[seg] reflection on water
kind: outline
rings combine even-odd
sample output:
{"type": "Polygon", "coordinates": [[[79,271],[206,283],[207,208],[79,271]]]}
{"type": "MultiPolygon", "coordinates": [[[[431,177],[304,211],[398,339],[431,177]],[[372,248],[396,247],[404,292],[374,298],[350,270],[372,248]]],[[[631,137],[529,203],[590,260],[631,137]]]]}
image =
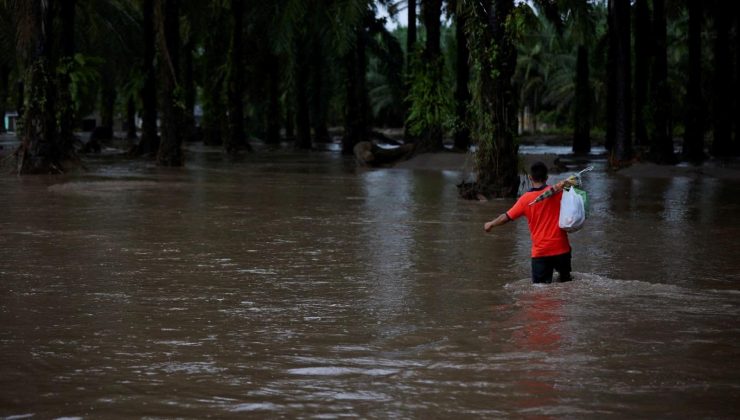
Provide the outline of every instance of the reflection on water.
{"type": "Polygon", "coordinates": [[[534,287],[529,280],[529,240],[526,223],[514,223],[484,236],[481,224],[510,207],[512,201],[470,202],[456,200],[457,173],[399,170],[360,170],[334,152],[294,153],[268,150],[230,162],[214,149],[199,147],[190,150],[187,169],[162,169],[143,161],[125,162],[111,156],[98,157],[87,174],[61,177],[0,177],[0,370],[0,416],[186,417],[340,417],[595,417],[603,414],[624,417],[736,417],[740,370],[734,362],[740,352],[740,263],[736,260],[740,187],[734,182],[706,177],[633,178],[597,169],[586,178],[592,209],[585,229],[573,235],[575,282],[534,287]]]}

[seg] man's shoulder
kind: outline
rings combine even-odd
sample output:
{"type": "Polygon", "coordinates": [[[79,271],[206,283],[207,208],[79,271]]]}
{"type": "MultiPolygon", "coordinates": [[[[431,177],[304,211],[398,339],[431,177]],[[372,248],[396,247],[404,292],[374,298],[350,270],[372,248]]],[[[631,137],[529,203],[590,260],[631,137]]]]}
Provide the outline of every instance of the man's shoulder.
{"type": "Polygon", "coordinates": [[[519,197],[517,201],[521,201],[526,203],[524,204],[528,204],[539,196],[544,190],[544,189],[540,190],[529,190],[525,192],[519,197]]]}

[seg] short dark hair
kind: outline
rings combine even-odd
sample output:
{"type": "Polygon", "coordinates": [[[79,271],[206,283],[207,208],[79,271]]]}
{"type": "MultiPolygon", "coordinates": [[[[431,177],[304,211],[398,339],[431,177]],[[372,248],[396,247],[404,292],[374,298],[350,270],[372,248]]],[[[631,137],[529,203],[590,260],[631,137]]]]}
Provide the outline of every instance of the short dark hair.
{"type": "Polygon", "coordinates": [[[546,165],[542,161],[538,161],[531,165],[530,172],[530,176],[534,182],[545,182],[548,177],[548,170],[546,165]]]}

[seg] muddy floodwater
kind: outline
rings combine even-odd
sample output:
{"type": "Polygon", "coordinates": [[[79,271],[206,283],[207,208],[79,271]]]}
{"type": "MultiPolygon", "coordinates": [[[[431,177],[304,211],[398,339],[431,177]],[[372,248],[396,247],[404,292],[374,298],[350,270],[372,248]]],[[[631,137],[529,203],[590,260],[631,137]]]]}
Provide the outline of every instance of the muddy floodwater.
{"type": "Polygon", "coordinates": [[[525,221],[508,224],[486,236],[482,224],[509,208],[513,201],[467,202],[456,198],[461,172],[396,169],[361,169],[335,151],[294,152],[265,150],[233,161],[216,149],[190,147],[185,169],[162,169],[149,162],[124,160],[110,153],[87,160],[88,172],[59,177],[0,175],[0,418],[212,417],[257,418],[455,418],[740,417],[740,182],[708,176],[634,176],[606,172],[601,161],[585,179],[591,202],[590,218],[582,231],[572,234],[574,282],[539,286],[530,284],[529,234],[525,221]]]}

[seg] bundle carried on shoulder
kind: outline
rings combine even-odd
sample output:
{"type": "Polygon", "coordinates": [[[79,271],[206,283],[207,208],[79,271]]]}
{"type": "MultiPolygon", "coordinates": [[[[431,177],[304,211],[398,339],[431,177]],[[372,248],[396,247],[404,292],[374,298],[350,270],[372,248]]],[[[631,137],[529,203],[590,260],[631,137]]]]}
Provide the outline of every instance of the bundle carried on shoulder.
{"type": "Polygon", "coordinates": [[[582,228],[588,214],[588,196],[585,190],[576,187],[582,185],[581,177],[585,173],[594,169],[590,166],[570,176],[554,186],[547,189],[528,205],[534,205],[541,201],[553,196],[557,192],[563,189],[563,194],[561,202],[559,221],[559,227],[568,232],[574,232],[582,228]]]}
{"type": "Polygon", "coordinates": [[[588,197],[586,191],[574,187],[564,190],[561,202],[559,221],[559,227],[568,232],[574,232],[580,230],[585,223],[587,215],[588,197]]]}

